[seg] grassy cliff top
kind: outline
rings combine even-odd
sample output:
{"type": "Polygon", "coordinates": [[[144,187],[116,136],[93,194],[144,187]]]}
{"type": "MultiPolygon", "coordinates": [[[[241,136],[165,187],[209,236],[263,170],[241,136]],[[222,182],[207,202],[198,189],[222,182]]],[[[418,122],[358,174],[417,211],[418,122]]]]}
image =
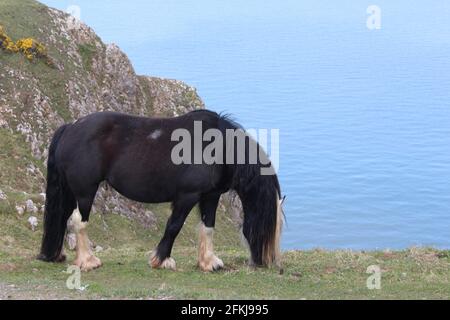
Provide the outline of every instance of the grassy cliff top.
{"type": "MultiPolygon", "coordinates": [[[[66,287],[68,263],[50,264],[35,260],[36,246],[40,239],[40,232],[30,233],[22,219],[0,214],[0,299],[143,299],[450,299],[450,252],[424,248],[413,248],[402,251],[382,251],[370,252],[311,250],[307,251],[287,251],[283,253],[283,273],[276,269],[253,269],[247,266],[248,254],[237,245],[224,241],[224,228],[217,229],[216,254],[225,262],[225,270],[213,273],[203,273],[197,267],[196,237],[191,237],[193,230],[183,230],[184,234],[176,241],[172,255],[177,263],[177,272],[151,269],[147,264],[149,252],[159,239],[159,231],[149,232],[136,223],[117,215],[95,216],[89,228],[92,241],[104,249],[97,254],[104,264],[101,268],[87,273],[82,273],[81,284],[84,290],[70,290],[66,287]],[[366,285],[368,277],[367,268],[372,265],[380,266],[381,272],[381,290],[369,290],[366,285]]],[[[74,260],[74,252],[68,252],[68,262],[74,260]]]]}

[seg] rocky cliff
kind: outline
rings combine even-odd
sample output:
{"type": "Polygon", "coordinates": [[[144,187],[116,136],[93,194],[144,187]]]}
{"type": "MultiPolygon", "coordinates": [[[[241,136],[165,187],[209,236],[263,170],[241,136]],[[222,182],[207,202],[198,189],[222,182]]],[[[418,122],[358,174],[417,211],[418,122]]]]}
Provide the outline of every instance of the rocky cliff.
{"type": "MultiPolygon", "coordinates": [[[[92,29],[60,11],[49,8],[33,0],[0,0],[0,25],[10,39],[30,38],[46,47],[46,53],[53,63],[47,63],[42,59],[28,59],[23,54],[0,49],[0,211],[14,211],[18,213],[43,211],[45,181],[45,166],[48,144],[55,129],[62,124],[96,111],[110,110],[148,116],[174,116],[204,106],[195,89],[179,81],[137,75],[126,55],[115,44],[104,44],[92,29]]],[[[130,201],[104,186],[99,190],[93,211],[114,212],[137,219],[150,227],[156,220],[151,207],[130,201]]]]}

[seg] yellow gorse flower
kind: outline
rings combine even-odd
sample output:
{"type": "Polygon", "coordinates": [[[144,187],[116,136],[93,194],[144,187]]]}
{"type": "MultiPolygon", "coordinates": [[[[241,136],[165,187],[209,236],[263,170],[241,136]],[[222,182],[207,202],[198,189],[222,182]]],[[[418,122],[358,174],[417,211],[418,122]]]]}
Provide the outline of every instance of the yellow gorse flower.
{"type": "Polygon", "coordinates": [[[53,65],[52,59],[48,55],[45,46],[40,43],[32,38],[25,38],[18,40],[15,44],[12,40],[4,31],[2,26],[0,26],[0,48],[8,52],[15,53],[22,52],[28,60],[32,61],[36,58],[45,58],[47,65],[53,65]]]}
{"type": "Polygon", "coordinates": [[[16,45],[23,50],[27,50],[32,48],[33,46],[33,39],[29,38],[24,38],[26,39],[22,39],[18,40],[16,45]]]}
{"type": "Polygon", "coordinates": [[[46,50],[44,46],[35,40],[31,38],[25,38],[18,41],[17,40],[16,46],[19,50],[19,51],[23,52],[26,57],[30,60],[32,60],[36,57],[44,57],[48,54],[46,54],[46,50]]]}

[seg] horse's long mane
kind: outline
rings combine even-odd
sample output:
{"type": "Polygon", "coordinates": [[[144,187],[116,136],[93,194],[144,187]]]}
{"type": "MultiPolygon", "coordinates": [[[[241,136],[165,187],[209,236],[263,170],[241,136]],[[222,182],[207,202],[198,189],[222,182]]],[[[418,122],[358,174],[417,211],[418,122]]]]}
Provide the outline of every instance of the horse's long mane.
{"type": "MultiPolygon", "coordinates": [[[[280,252],[279,246],[281,231],[283,220],[283,214],[280,201],[281,197],[281,192],[279,182],[276,174],[270,175],[261,175],[261,168],[271,166],[262,164],[258,155],[258,160],[256,164],[247,163],[231,165],[233,174],[231,189],[235,190],[239,196],[242,202],[244,211],[244,217],[243,232],[248,241],[252,256],[253,263],[257,265],[279,265],[280,261],[280,252]]],[[[216,114],[219,118],[219,129],[223,132],[227,129],[242,130],[246,130],[228,114],[216,114]]],[[[247,143],[246,148],[246,162],[249,158],[249,148],[247,143]]],[[[264,150],[260,150],[266,158],[267,156],[264,150]]],[[[262,148],[258,145],[258,150],[262,148]]],[[[252,139],[249,135],[248,140],[252,139]]]]}
{"type": "Polygon", "coordinates": [[[185,115],[191,115],[202,114],[210,116],[218,121],[219,129],[232,129],[236,130],[239,129],[245,131],[244,127],[236,121],[234,116],[232,114],[223,112],[217,113],[217,112],[206,109],[198,109],[189,112],[185,115]]]}

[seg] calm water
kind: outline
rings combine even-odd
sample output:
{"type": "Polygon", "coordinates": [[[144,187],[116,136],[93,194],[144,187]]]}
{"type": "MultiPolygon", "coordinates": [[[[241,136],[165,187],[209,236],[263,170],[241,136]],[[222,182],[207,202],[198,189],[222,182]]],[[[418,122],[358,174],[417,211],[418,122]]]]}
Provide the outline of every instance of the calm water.
{"type": "Polygon", "coordinates": [[[105,42],[116,42],[130,57],[138,73],[180,79],[196,86],[209,108],[233,113],[238,120],[248,128],[280,128],[280,175],[283,192],[287,197],[285,211],[289,222],[283,238],[283,248],[352,248],[356,249],[403,248],[414,245],[428,245],[450,248],[450,22],[450,2],[445,0],[409,1],[374,1],[382,10],[381,30],[369,31],[366,26],[366,8],[373,2],[359,1],[297,1],[277,0],[261,1],[175,0],[131,1],[45,0],[47,4],[65,10],[70,4],[81,7],[81,18],[95,29],[105,42]]]}

